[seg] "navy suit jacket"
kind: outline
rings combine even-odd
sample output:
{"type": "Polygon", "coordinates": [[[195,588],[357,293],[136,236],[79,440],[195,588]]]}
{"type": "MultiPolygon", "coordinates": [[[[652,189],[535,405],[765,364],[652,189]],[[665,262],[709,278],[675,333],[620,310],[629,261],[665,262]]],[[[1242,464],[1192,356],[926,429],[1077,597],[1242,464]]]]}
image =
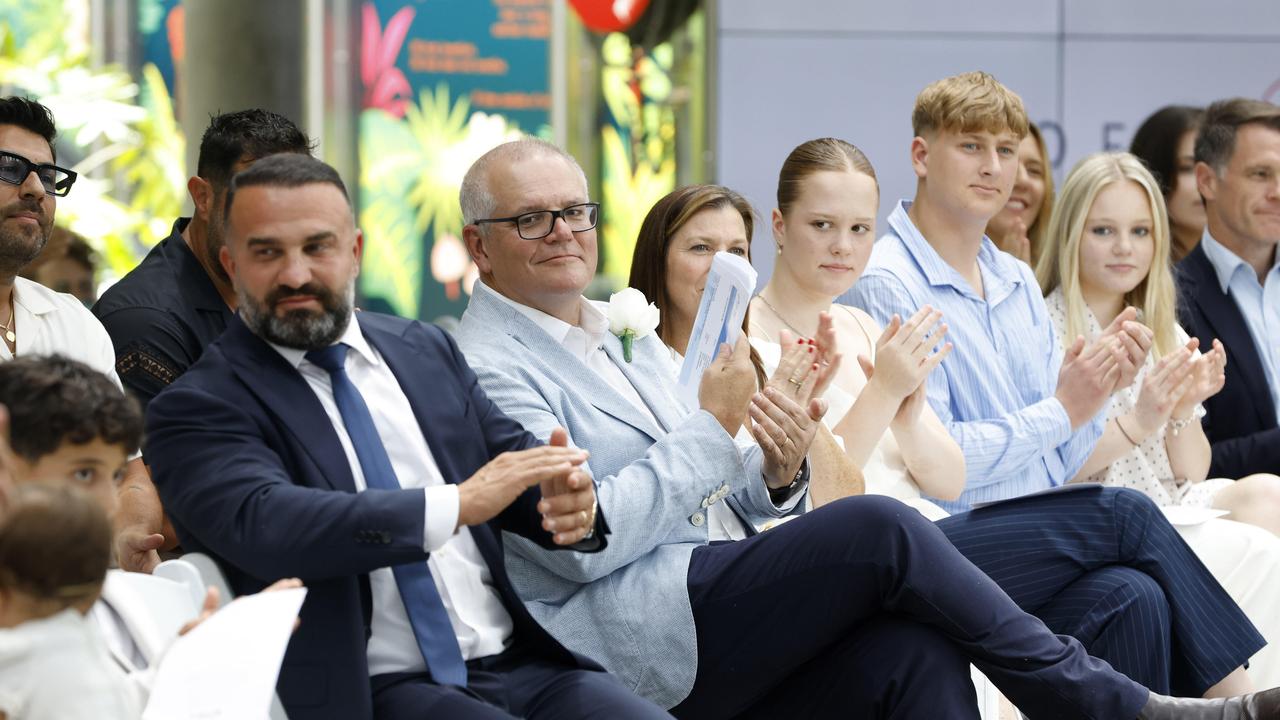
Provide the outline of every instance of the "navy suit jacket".
{"type": "MultiPolygon", "coordinates": [[[[236,594],[253,593],[281,577],[300,577],[310,589],[279,677],[278,691],[291,720],[372,717],[366,646],[370,631],[371,599],[367,573],[377,568],[424,560],[424,494],[419,490],[367,490],[357,494],[347,457],[327,414],[304,378],[277,352],[251,332],[237,317],[188,372],[154,398],[147,411],[148,459],[155,484],[185,549],[211,554],[222,565],[236,594]]],[[[446,483],[460,483],[497,455],[542,444],[489,402],[451,339],[439,328],[388,316],[360,312],[361,331],[389,365],[405,393],[446,483]]],[[[532,619],[512,589],[504,567],[501,531],[509,531],[554,549],[535,508],[541,494],[534,486],[490,523],[470,528],[515,627],[514,641],[542,656],[594,670],[600,666],[563,648],[532,619]]]]}
{"type": "Polygon", "coordinates": [[[1202,247],[1198,246],[1177,265],[1180,294],[1179,312],[1181,323],[1190,336],[1199,337],[1201,349],[1208,349],[1215,338],[1221,340],[1227,352],[1226,382],[1223,389],[1204,403],[1207,413],[1204,423],[1206,434],[1212,445],[1211,477],[1239,478],[1258,472],[1280,473],[1280,433],[1266,375],[1245,319],[1232,297],[1223,292],[1215,271],[1202,247]]]}

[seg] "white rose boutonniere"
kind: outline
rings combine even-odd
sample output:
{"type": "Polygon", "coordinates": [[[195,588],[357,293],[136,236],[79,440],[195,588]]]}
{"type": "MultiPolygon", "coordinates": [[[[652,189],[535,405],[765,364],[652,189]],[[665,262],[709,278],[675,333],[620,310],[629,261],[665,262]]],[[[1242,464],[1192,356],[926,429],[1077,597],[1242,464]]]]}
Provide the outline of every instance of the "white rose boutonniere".
{"type": "Polygon", "coordinates": [[[654,303],[649,303],[641,291],[630,287],[610,295],[608,311],[608,316],[611,332],[620,338],[626,363],[632,362],[632,350],[634,341],[652,334],[659,323],[659,311],[654,303]]]}

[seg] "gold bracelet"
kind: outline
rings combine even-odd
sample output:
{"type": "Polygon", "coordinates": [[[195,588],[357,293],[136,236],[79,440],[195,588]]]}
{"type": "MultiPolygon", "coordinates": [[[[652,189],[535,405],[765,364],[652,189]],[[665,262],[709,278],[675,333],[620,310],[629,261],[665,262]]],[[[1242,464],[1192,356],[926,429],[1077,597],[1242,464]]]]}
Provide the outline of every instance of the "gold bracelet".
{"type": "Polygon", "coordinates": [[[1117,427],[1125,438],[1130,442],[1132,446],[1136,447],[1140,444],[1133,439],[1121,424],[1119,415],[1114,420],[1117,427]]]}

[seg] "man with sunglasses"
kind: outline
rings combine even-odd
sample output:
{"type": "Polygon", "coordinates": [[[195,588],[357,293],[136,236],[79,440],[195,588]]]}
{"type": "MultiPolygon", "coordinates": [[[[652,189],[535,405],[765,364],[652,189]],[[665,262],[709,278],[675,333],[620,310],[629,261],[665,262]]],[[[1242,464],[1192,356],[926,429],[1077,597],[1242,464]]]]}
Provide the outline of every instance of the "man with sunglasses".
{"type": "Polygon", "coordinates": [[[118,381],[114,368],[114,350],[110,339],[97,319],[73,296],[53,291],[17,274],[38,256],[52,233],[57,198],[67,195],[76,179],[76,172],[57,166],[53,142],[57,132],[51,111],[44,105],[24,97],[0,97],[0,360],[7,361],[19,355],[61,354],[82,361],[118,381]]]}

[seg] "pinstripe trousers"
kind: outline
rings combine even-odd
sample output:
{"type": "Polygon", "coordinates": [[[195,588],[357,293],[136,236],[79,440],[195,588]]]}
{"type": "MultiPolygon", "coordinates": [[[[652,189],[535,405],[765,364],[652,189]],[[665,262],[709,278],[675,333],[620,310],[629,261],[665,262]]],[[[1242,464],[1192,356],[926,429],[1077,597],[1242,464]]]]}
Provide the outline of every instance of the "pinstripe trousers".
{"type": "Polygon", "coordinates": [[[1023,610],[1040,618],[1054,632],[1075,637],[1094,655],[1154,692],[1197,698],[1260,649],[1266,642],[1153,503],[1142,493],[1128,489],[1085,486],[1067,493],[1018,498],[939,520],[937,525],[963,555],[990,576],[1023,610]]]}

